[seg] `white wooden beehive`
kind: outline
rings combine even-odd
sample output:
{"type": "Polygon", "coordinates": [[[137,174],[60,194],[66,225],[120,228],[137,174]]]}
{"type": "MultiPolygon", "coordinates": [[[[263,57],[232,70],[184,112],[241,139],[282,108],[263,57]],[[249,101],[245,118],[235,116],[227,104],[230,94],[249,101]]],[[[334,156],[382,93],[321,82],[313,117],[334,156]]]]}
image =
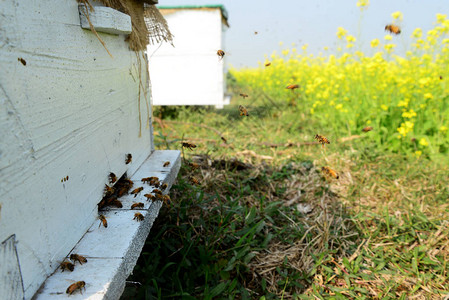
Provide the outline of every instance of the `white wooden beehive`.
{"type": "Polygon", "coordinates": [[[180,151],[154,151],[149,82],[146,71],[144,54],[131,51],[124,36],[131,31],[129,17],[110,8],[98,7],[91,14],[91,20],[112,56],[108,54],[95,35],[89,30],[81,27],[78,2],[74,0],[55,0],[37,1],[0,1],[0,243],[0,299],[31,299],[42,285],[38,299],[53,297],[66,298],[65,289],[72,281],[86,279],[86,291],[71,298],[90,296],[94,299],[119,297],[126,277],[132,270],[152,223],[162,203],[148,203],[142,213],[148,216],[145,222],[137,223],[129,218],[129,203],[124,202],[124,208],[107,212],[118,224],[130,224],[107,232],[85,232],[98,228],[98,203],[102,197],[109,173],[113,172],[119,177],[126,172],[132,178],[156,173],[171,186],[179,169],[180,151]],[[88,257],[95,257],[72,273],[53,273],[59,264],[74,247],[88,257]],[[132,163],[125,164],[126,153],[132,153],[132,163]],[[104,268],[103,276],[91,277],[98,269],[104,268]],[[162,161],[171,161],[170,167],[161,170],[162,161]]]}
{"type": "Polygon", "coordinates": [[[226,51],[224,43],[224,35],[228,26],[226,9],[221,5],[210,5],[208,6],[160,6],[159,9],[167,21],[170,30],[173,35],[173,46],[167,43],[159,45],[148,45],[147,52],[149,59],[149,68],[153,87],[154,105],[213,105],[220,108],[229,103],[230,97],[226,95],[225,68],[226,54],[222,60],[217,54],[218,49],[226,51]]]}

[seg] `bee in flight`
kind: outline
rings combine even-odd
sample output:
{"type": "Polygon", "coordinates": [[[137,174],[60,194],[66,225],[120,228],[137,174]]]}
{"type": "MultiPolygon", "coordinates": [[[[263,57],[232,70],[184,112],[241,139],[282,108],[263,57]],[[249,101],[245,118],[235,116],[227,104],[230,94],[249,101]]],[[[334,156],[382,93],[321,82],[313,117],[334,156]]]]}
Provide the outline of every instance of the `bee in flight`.
{"type": "Polygon", "coordinates": [[[144,208],[144,203],[140,202],[139,203],[135,203],[131,205],[131,210],[137,208],[144,208]]]}
{"type": "Polygon", "coordinates": [[[132,162],[132,155],[130,154],[126,154],[125,164],[128,164],[132,162]]]}
{"type": "Polygon", "coordinates": [[[218,57],[219,55],[219,60],[222,60],[224,58],[225,54],[226,53],[222,50],[218,50],[217,53],[218,57]]]}
{"type": "Polygon", "coordinates": [[[240,105],[239,104],[239,108],[240,116],[249,116],[249,114],[247,110],[244,106],[240,105]]]}
{"type": "Polygon", "coordinates": [[[168,162],[167,160],[163,165],[163,167],[168,167],[170,164],[169,160],[168,162]]]}
{"type": "Polygon", "coordinates": [[[244,98],[244,99],[248,97],[248,94],[240,93],[239,95],[244,98]]]}
{"type": "Polygon", "coordinates": [[[75,291],[80,290],[80,291],[82,295],[82,289],[84,288],[85,290],[85,284],[87,284],[83,281],[79,281],[72,284],[67,288],[66,293],[70,295],[72,295],[75,291]]]}
{"type": "Polygon", "coordinates": [[[339,177],[338,173],[329,167],[325,166],[321,168],[322,172],[331,177],[336,178],[334,179],[339,179],[339,177]]]}
{"type": "Polygon", "coordinates": [[[267,67],[271,65],[271,62],[266,62],[265,65],[265,67],[267,67]]]}
{"type": "Polygon", "coordinates": [[[321,143],[324,148],[325,144],[330,144],[330,141],[325,137],[321,135],[317,134],[316,134],[314,138],[320,143],[321,143]]]}
{"type": "Polygon", "coordinates": [[[391,24],[385,26],[385,31],[389,31],[389,32],[394,34],[397,35],[401,33],[401,30],[399,26],[391,24]]]}
{"type": "Polygon", "coordinates": [[[373,130],[373,127],[371,126],[367,126],[369,127],[365,127],[361,130],[364,132],[368,132],[373,130]]]}
{"type": "Polygon", "coordinates": [[[24,65],[25,67],[27,63],[26,62],[23,58],[18,58],[18,61],[24,65]]]}
{"type": "Polygon", "coordinates": [[[139,222],[144,220],[144,216],[140,213],[135,213],[133,220],[135,220],[139,222]]]}
{"type": "Polygon", "coordinates": [[[78,262],[82,265],[83,263],[87,263],[87,259],[83,256],[76,254],[72,254],[71,253],[70,258],[74,263],[78,262]]]}
{"type": "Polygon", "coordinates": [[[106,229],[108,226],[108,224],[105,216],[103,215],[99,215],[99,217],[98,217],[101,222],[99,226],[99,228],[102,224],[106,229]]]}
{"type": "Polygon", "coordinates": [[[222,136],[221,135],[221,139],[226,145],[227,143],[227,139],[222,136]]]}
{"type": "Polygon", "coordinates": [[[60,269],[61,267],[62,272],[64,272],[64,270],[68,270],[72,272],[74,269],[74,264],[73,264],[70,262],[65,261],[60,264],[60,269]]]}
{"type": "Polygon", "coordinates": [[[289,89],[293,91],[294,90],[300,87],[299,86],[298,84],[291,84],[287,86],[286,89],[289,89]]]}
{"type": "Polygon", "coordinates": [[[61,178],[61,182],[64,182],[68,180],[69,178],[68,174],[67,176],[62,179],[61,178]]]}
{"type": "Polygon", "coordinates": [[[187,149],[194,150],[192,149],[197,147],[195,144],[187,142],[183,142],[181,143],[182,147],[189,148],[187,149]]]}

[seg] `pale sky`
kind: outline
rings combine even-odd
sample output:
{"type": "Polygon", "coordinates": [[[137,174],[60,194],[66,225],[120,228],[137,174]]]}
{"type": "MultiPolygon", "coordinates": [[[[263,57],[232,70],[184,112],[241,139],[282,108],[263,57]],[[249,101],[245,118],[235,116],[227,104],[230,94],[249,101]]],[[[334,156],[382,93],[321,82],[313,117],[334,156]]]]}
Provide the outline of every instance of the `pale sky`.
{"type": "Polygon", "coordinates": [[[326,46],[335,49],[337,40],[336,36],[337,28],[341,26],[358,39],[356,45],[367,53],[369,49],[370,41],[376,37],[382,41],[386,33],[384,29],[385,25],[392,22],[391,13],[401,11],[404,17],[401,27],[402,31],[401,35],[394,38],[397,45],[396,54],[403,54],[410,42],[410,36],[416,27],[422,28],[424,33],[433,27],[438,12],[449,16],[449,0],[371,0],[367,9],[362,12],[356,5],[357,0],[279,0],[275,1],[261,0],[223,0],[219,1],[209,0],[159,0],[159,5],[163,6],[174,5],[193,5],[220,4],[224,5],[228,13],[230,26],[225,35],[225,49],[227,53],[227,63],[237,68],[246,67],[256,67],[258,61],[265,61],[265,54],[270,55],[275,49],[278,53],[285,48],[292,48],[293,42],[298,49],[304,44],[308,44],[308,53],[318,54],[326,46]],[[283,41],[283,46],[278,45],[283,41]]]}

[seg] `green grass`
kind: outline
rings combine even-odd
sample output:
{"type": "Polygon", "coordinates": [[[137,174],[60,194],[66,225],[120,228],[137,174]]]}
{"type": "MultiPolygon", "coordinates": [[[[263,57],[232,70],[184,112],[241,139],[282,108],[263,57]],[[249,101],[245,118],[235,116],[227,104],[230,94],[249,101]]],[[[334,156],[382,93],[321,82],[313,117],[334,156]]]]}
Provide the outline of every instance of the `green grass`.
{"type": "MultiPolygon", "coordinates": [[[[246,100],[235,98],[230,105],[221,110],[209,108],[185,108],[157,110],[154,116],[162,118],[162,123],[155,121],[155,141],[158,149],[180,149],[181,140],[192,142],[199,146],[192,151],[183,148],[183,164],[176,183],[171,190],[171,205],[163,207],[155,222],[130,280],[139,284],[126,287],[123,299],[386,299],[405,299],[414,296],[418,299],[440,299],[449,292],[449,202],[449,171],[445,160],[440,162],[379,149],[377,142],[369,132],[363,135],[328,136],[332,143],[324,148],[314,143],[313,135],[328,130],[302,110],[300,105],[293,107],[284,101],[253,94],[246,100]],[[325,178],[320,167],[328,165],[340,174],[340,179],[325,178]],[[241,117],[238,113],[238,104],[248,106],[250,117],[241,117]],[[200,185],[191,184],[191,175],[200,180],[200,185]],[[189,167],[189,162],[196,162],[200,168],[189,167]]],[[[234,85],[235,94],[246,87],[234,85]]]]}

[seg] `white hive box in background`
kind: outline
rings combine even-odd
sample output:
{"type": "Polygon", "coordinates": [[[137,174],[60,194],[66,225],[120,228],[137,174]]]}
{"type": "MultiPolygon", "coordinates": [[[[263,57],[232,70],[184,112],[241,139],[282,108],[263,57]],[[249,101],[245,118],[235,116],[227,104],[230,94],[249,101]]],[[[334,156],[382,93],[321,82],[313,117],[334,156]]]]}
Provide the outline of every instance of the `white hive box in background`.
{"type": "MultiPolygon", "coordinates": [[[[18,0],[14,1],[0,1],[0,271],[0,299],[30,299],[83,237],[89,228],[98,228],[98,203],[102,198],[109,173],[113,172],[119,177],[125,173],[137,176],[158,172],[164,159],[172,163],[160,173],[171,187],[179,167],[179,151],[154,151],[149,84],[144,53],[132,51],[125,39],[131,23],[128,15],[113,10],[99,8],[91,14],[92,20],[112,57],[107,52],[93,32],[81,27],[79,4],[76,0],[18,0]],[[132,153],[132,162],[125,165],[125,156],[132,153]]],[[[103,268],[108,261],[98,257],[77,268],[81,273],[76,279],[71,272],[64,273],[70,281],[57,281],[63,287],[54,293],[66,300],[65,288],[72,282],[89,277],[81,270],[96,267],[89,274],[102,274],[106,278],[126,278],[134,265],[149,229],[161,206],[148,204],[141,213],[153,216],[140,224],[130,219],[125,234],[117,231],[125,253],[118,254],[107,242],[117,243],[113,235],[98,245],[109,251],[98,250],[95,254],[102,253],[106,256],[113,252],[126,262],[116,260],[116,270],[103,268]],[[119,277],[107,272],[118,272],[126,266],[119,277]]],[[[119,297],[124,283],[102,282],[100,292],[94,290],[102,281],[98,278],[89,283],[87,278],[85,295],[97,295],[95,299],[119,297]],[[113,289],[114,296],[108,295],[108,289],[113,289]]],[[[131,214],[128,206],[108,214],[116,216],[131,214]]],[[[88,249],[96,245],[81,243],[88,249]]],[[[70,298],[84,297],[80,293],[70,298]]],[[[44,294],[39,299],[49,299],[44,294]]]]}
{"type": "Polygon", "coordinates": [[[208,5],[204,6],[162,6],[158,7],[166,20],[173,37],[173,46],[167,43],[160,45],[149,45],[146,50],[149,57],[149,67],[153,91],[153,105],[213,105],[220,108],[229,103],[229,97],[226,93],[225,70],[226,54],[223,60],[217,56],[217,50],[226,50],[224,44],[224,35],[228,26],[226,9],[221,5],[208,5]]]}

